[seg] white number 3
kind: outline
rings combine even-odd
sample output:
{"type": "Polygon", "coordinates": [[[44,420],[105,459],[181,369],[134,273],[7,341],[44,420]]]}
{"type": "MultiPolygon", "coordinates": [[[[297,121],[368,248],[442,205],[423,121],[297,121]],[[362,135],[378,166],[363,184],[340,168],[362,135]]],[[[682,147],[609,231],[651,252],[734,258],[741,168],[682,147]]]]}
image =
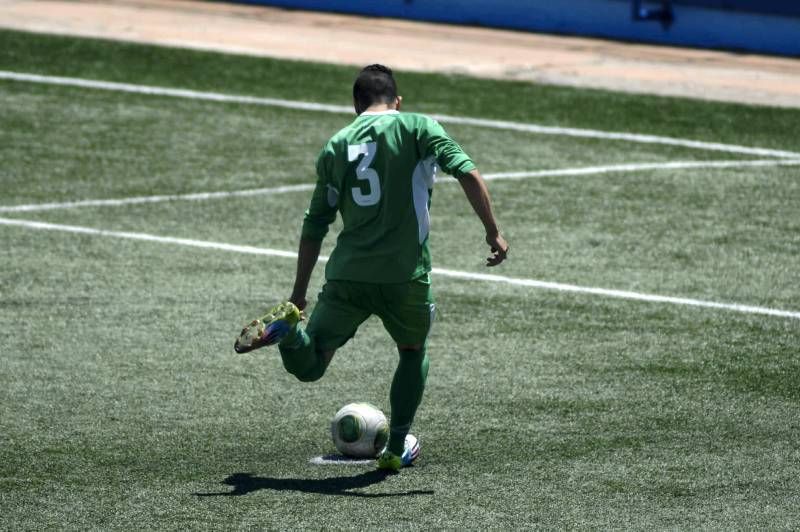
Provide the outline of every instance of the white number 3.
{"type": "Polygon", "coordinates": [[[368,184],[368,193],[363,193],[360,187],[352,187],[353,200],[360,206],[372,206],[379,202],[381,193],[380,182],[378,174],[375,170],[369,167],[376,153],[376,142],[370,142],[357,145],[348,145],[348,162],[356,161],[362,155],[364,156],[359,163],[356,169],[356,175],[359,180],[366,180],[368,184]]]}

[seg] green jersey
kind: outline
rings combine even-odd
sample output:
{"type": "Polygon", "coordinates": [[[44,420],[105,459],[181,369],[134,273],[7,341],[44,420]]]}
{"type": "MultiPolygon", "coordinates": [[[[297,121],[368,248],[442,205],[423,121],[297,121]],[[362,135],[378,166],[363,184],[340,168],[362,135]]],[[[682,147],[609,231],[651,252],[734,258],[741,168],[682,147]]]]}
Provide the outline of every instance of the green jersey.
{"type": "Polygon", "coordinates": [[[428,244],[430,200],[438,166],[448,174],[458,177],[476,168],[471,160],[436,121],[424,115],[393,111],[365,112],[331,138],[322,150],[317,162],[317,183],[303,225],[302,238],[322,240],[339,211],[342,217],[343,228],[326,267],[326,279],[343,280],[377,283],[397,283],[419,278],[432,270],[428,244]]]}

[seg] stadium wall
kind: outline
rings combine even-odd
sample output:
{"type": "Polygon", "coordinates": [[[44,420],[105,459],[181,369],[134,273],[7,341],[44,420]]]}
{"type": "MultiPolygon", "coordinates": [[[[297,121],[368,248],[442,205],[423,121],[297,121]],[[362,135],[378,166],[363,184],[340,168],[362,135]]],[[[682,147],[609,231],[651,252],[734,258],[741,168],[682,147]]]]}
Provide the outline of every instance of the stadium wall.
{"type": "Polygon", "coordinates": [[[744,51],[793,56],[800,56],[800,1],[794,0],[562,0],[558,1],[536,0],[239,0],[239,3],[258,4],[292,8],[492,27],[560,34],[589,36],[661,44],[744,51]],[[666,5],[672,17],[671,24],[658,17],[666,5]]]}

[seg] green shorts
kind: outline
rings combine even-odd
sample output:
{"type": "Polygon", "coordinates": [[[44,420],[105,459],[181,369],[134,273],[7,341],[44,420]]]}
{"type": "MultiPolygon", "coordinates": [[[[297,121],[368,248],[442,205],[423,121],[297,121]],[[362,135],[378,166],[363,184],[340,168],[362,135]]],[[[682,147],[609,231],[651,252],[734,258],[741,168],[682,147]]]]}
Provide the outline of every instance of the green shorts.
{"type": "Polygon", "coordinates": [[[318,301],[311,315],[306,331],[314,340],[318,351],[331,351],[339,348],[355,335],[357,328],[371,315],[377,315],[396,344],[404,345],[416,345],[425,343],[434,318],[435,306],[432,296],[430,279],[427,275],[422,278],[405,283],[381,284],[336,280],[328,280],[319,295],[318,301]]]}

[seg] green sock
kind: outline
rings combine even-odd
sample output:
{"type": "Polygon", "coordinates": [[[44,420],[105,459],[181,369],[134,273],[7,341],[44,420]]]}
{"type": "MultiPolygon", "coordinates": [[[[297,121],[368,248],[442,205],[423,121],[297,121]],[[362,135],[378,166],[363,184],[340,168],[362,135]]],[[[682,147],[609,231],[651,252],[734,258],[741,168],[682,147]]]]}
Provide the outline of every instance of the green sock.
{"type": "Polygon", "coordinates": [[[391,414],[390,435],[388,450],[397,455],[401,455],[404,449],[405,438],[409,431],[417,409],[422,399],[428,372],[429,362],[425,346],[418,350],[399,350],[400,358],[399,363],[394,375],[390,393],[391,414]]]}
{"type": "Polygon", "coordinates": [[[296,327],[294,331],[289,333],[279,344],[279,349],[284,367],[290,373],[296,376],[299,380],[308,382],[317,380],[322,377],[326,369],[326,365],[322,353],[316,352],[314,339],[310,336],[300,327],[296,327]]]}

